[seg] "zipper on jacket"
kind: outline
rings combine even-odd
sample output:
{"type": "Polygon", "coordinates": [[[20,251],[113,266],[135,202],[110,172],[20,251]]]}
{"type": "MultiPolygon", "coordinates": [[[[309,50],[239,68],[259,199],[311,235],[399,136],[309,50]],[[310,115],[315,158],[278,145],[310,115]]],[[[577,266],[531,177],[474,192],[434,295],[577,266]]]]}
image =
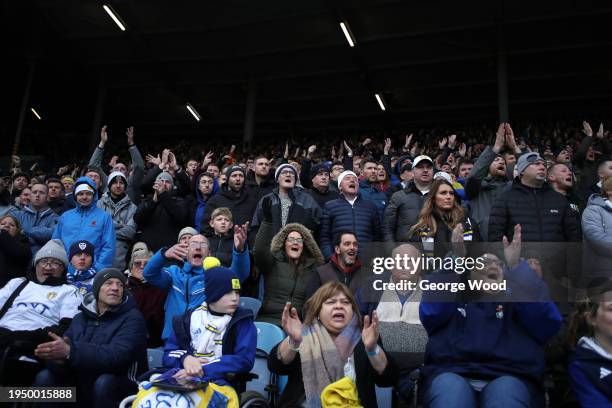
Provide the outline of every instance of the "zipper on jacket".
{"type": "Polygon", "coordinates": [[[187,312],[188,308],[189,310],[190,301],[189,296],[190,298],[189,287],[189,279],[190,281],[189,277],[186,281],[185,289],[186,303],[185,309],[184,312],[187,312]]]}

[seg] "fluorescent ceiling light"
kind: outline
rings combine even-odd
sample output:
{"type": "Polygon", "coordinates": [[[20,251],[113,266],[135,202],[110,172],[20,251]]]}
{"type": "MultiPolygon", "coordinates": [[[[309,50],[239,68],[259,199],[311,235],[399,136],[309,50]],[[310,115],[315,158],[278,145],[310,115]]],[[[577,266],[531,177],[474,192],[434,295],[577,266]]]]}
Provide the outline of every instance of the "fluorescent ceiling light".
{"type": "Polygon", "coordinates": [[[375,97],[382,111],[386,111],[386,107],[383,100],[382,99],[382,98],[379,93],[375,94],[375,97]]]}
{"type": "Polygon", "coordinates": [[[187,103],[186,106],[187,109],[199,123],[200,119],[201,121],[201,117],[199,114],[195,109],[190,103],[187,103]]]}
{"type": "Polygon", "coordinates": [[[342,21],[344,22],[340,22],[340,25],[348,43],[349,43],[350,47],[354,47],[355,45],[355,40],[346,21],[342,21]]]}
{"type": "Polygon", "coordinates": [[[103,8],[107,13],[113,20],[121,30],[121,31],[125,31],[126,29],[125,24],[121,18],[119,16],[110,6],[105,4],[104,6],[103,4],[103,8]]]}
{"type": "Polygon", "coordinates": [[[34,115],[35,115],[38,120],[42,120],[41,116],[40,116],[36,110],[32,107],[31,110],[34,115]]]}

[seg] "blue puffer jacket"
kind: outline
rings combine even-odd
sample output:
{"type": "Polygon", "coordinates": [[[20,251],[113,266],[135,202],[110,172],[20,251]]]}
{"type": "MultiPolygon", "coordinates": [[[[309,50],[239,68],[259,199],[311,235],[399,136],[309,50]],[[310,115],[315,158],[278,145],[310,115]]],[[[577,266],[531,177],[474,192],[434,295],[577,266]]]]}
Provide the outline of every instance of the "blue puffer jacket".
{"type": "MultiPolygon", "coordinates": [[[[145,280],[149,283],[162,289],[169,290],[165,305],[165,317],[162,339],[167,340],[171,334],[173,318],[201,305],[206,299],[204,290],[205,272],[202,266],[194,267],[188,262],[184,262],[182,266],[174,264],[169,264],[169,260],[163,255],[168,248],[162,248],[149,260],[143,272],[145,280]]],[[[249,252],[245,249],[242,253],[233,250],[231,269],[237,274],[242,282],[249,276],[250,268],[249,252]]]]}
{"type": "MultiPolygon", "coordinates": [[[[94,258],[95,260],[94,269],[98,271],[104,268],[112,267],[115,255],[115,243],[116,237],[112,217],[103,210],[97,207],[97,192],[94,193],[93,203],[86,207],[82,207],[77,201],[77,207],[62,214],[52,236],[53,239],[61,239],[64,244],[66,251],[69,252],[70,245],[79,240],[86,240],[92,243],[95,247],[94,258]]],[[[95,191],[96,187],[95,183],[87,177],[80,177],[76,182],[74,186],[75,191],[79,184],[87,183],[95,191]]],[[[72,264],[68,266],[72,269],[72,264]]]]}
{"type": "Polygon", "coordinates": [[[319,245],[325,258],[328,259],[334,254],[333,245],[333,239],[334,235],[342,231],[351,231],[355,234],[360,245],[366,243],[381,240],[380,231],[380,219],[375,205],[370,201],[363,199],[360,193],[353,205],[353,206],[343,197],[327,202],[324,207],[319,237],[319,245]]]}
{"type": "Polygon", "coordinates": [[[359,190],[361,197],[365,200],[371,201],[375,206],[381,222],[382,222],[383,214],[389,198],[385,192],[381,191],[376,188],[372,186],[368,180],[364,180],[359,183],[359,190]]]}
{"type": "MultiPolygon", "coordinates": [[[[252,312],[239,307],[234,313],[223,335],[222,355],[220,359],[211,362],[206,365],[204,371],[204,380],[212,381],[220,385],[228,385],[226,379],[227,373],[249,373],[253,367],[256,353],[257,333],[252,312]]],[[[182,316],[177,316],[174,320],[171,335],[164,348],[163,363],[165,367],[178,368],[183,368],[183,360],[189,355],[194,355],[194,350],[191,344],[191,317],[194,310],[190,310],[182,316]]],[[[198,329],[205,330],[203,326],[198,329]]]]}
{"type": "Polygon", "coordinates": [[[19,220],[24,234],[28,237],[33,257],[37,252],[51,238],[59,218],[59,217],[50,207],[38,212],[27,206],[23,209],[12,214],[19,220]]]}
{"type": "MultiPolygon", "coordinates": [[[[455,301],[448,301],[448,293],[425,291],[420,306],[420,319],[429,336],[426,352],[425,365],[422,369],[426,389],[437,375],[448,372],[480,379],[492,379],[505,375],[510,375],[522,380],[535,397],[545,366],[544,344],[560,330],[562,319],[556,306],[550,299],[546,285],[528,265],[526,261],[521,261],[514,269],[504,271],[507,287],[508,301],[490,301],[466,300],[467,293],[461,293],[455,301]],[[520,301],[519,296],[532,302],[520,301]],[[438,296],[445,296],[444,301],[438,296]]],[[[429,281],[450,283],[462,281],[461,275],[451,271],[429,274],[429,281]]]]}
{"type": "Polygon", "coordinates": [[[79,375],[95,377],[105,373],[124,374],[134,382],[139,375],[147,370],[147,358],[146,354],[147,340],[147,331],[144,319],[131,295],[127,292],[123,303],[106,311],[102,316],[98,316],[95,297],[91,293],[86,295],[80,308],[81,312],[74,317],[69,328],[64,335],[70,339],[71,348],[68,363],[71,368],[77,371],[79,375]]]}

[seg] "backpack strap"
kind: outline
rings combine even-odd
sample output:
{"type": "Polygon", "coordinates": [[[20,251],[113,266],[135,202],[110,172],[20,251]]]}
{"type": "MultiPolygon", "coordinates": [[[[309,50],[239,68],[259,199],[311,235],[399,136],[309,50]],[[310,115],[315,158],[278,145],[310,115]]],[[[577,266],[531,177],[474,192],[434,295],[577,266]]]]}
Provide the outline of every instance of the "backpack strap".
{"type": "Polygon", "coordinates": [[[22,283],[16,288],[7,300],[0,311],[0,319],[3,319],[2,318],[10,308],[16,298],[25,287],[28,283],[28,279],[24,279],[22,283]]]}

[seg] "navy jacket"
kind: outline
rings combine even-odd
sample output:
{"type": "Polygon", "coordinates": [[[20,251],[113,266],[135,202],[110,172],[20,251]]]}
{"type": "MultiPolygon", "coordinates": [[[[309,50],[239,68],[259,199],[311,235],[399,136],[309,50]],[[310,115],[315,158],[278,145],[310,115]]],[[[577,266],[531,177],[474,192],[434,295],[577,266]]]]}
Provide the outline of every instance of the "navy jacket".
{"type": "Polygon", "coordinates": [[[86,295],[80,308],[81,312],[74,317],[70,326],[64,335],[70,339],[71,346],[68,362],[70,368],[85,376],[98,376],[105,373],[124,374],[131,380],[136,381],[136,377],[147,370],[147,331],[145,321],[128,291],[126,297],[122,304],[105,312],[102,316],[98,316],[96,308],[96,302],[92,293],[86,295]]]}
{"type": "MultiPolygon", "coordinates": [[[[226,385],[226,374],[231,373],[248,373],[253,368],[256,354],[257,332],[254,322],[254,316],[250,310],[239,307],[230,321],[223,336],[222,357],[216,361],[208,363],[204,368],[205,379],[221,385],[226,385]]],[[[163,367],[176,368],[183,368],[183,360],[189,355],[193,355],[194,351],[191,345],[191,316],[195,308],[182,315],[174,318],[172,328],[172,333],[164,348],[163,367]]]]}
{"type": "Polygon", "coordinates": [[[333,245],[333,238],[335,234],[341,231],[351,231],[355,234],[360,245],[365,243],[379,241],[381,240],[380,230],[380,219],[375,205],[370,201],[363,199],[359,194],[353,206],[343,197],[327,202],[324,207],[319,236],[319,245],[325,258],[328,259],[334,254],[333,245]]]}
{"type": "MultiPolygon", "coordinates": [[[[524,260],[517,267],[503,274],[508,282],[508,292],[527,298],[541,300],[532,302],[516,301],[467,301],[459,297],[453,301],[442,301],[434,291],[425,291],[420,306],[420,319],[429,336],[423,370],[426,388],[438,374],[449,372],[472,378],[490,380],[505,375],[512,375],[523,381],[532,392],[538,388],[545,366],[544,344],[560,330],[562,318],[555,304],[549,300],[548,288],[524,260]]],[[[460,282],[461,276],[451,271],[433,273],[427,278],[432,282],[460,282]]]]}
{"type": "Polygon", "coordinates": [[[612,362],[605,350],[590,338],[582,337],[579,342],[569,367],[569,372],[573,389],[582,407],[593,407],[595,408],[612,406],[612,362]]]}

